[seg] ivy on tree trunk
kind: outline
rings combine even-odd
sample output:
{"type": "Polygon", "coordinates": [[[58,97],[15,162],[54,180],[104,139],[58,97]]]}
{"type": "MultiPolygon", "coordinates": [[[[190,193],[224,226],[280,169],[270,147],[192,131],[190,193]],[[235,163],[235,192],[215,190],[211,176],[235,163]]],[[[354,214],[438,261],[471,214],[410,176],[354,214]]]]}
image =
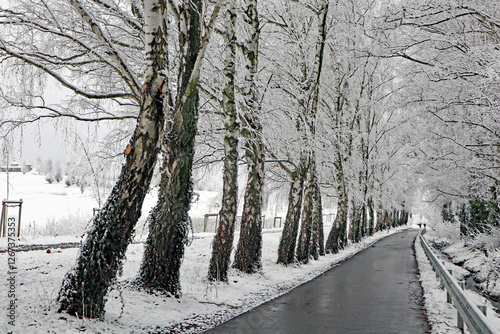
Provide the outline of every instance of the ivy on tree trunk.
{"type": "Polygon", "coordinates": [[[201,0],[185,0],[180,10],[179,33],[179,40],[181,56],[178,83],[179,87],[175,107],[171,109],[164,137],[164,158],[161,177],[158,202],[148,218],[150,230],[146,243],[140,273],[140,278],[142,285],[150,289],[162,291],[179,298],[181,292],[179,276],[190,221],[189,212],[192,195],[192,168],[194,153],[194,141],[197,129],[198,107],[199,97],[197,88],[190,79],[195,69],[201,45],[201,0]]]}
{"type": "Polygon", "coordinates": [[[119,270],[128,245],[131,240],[134,227],[140,215],[143,202],[151,181],[159,150],[159,140],[161,136],[164,120],[164,108],[169,98],[166,91],[160,88],[167,87],[166,78],[159,74],[167,67],[165,61],[167,52],[165,34],[161,27],[165,14],[157,5],[157,1],[149,1],[145,6],[146,53],[147,59],[146,78],[141,100],[140,112],[136,127],[127,151],[126,160],[121,172],[119,179],[112,190],[108,200],[94,219],[92,228],[88,233],[80,251],[76,266],[66,274],[57,298],[59,310],[81,317],[97,318],[104,316],[105,297],[119,270]]]}
{"type": "Polygon", "coordinates": [[[288,265],[295,262],[295,250],[299,226],[302,203],[304,176],[303,167],[301,163],[298,168],[291,173],[291,179],[288,202],[288,207],[286,217],[278,250],[278,256],[277,263],[288,265]]]}
{"type": "Polygon", "coordinates": [[[337,158],[336,166],[337,186],[337,194],[338,198],[337,207],[337,212],[336,217],[328,236],[325,247],[326,249],[326,253],[337,253],[347,245],[347,212],[348,208],[347,195],[347,191],[345,183],[345,178],[343,170],[343,162],[340,152],[337,158]]]}

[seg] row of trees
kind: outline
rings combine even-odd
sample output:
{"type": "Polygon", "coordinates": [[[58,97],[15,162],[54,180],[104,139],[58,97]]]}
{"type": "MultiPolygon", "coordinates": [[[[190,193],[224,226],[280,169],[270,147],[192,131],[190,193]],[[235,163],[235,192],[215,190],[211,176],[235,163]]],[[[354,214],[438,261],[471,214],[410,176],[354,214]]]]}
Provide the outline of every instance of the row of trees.
{"type": "MultiPolygon", "coordinates": [[[[74,268],[66,275],[58,299],[61,311],[80,316],[98,317],[104,314],[105,296],[119,271],[158,161],[160,178],[158,201],[148,218],[150,230],[138,279],[145,288],[180,296],[179,272],[190,222],[188,212],[193,191],[192,168],[223,163],[224,173],[220,224],[214,240],[208,280],[226,281],[233,247],[239,176],[245,175],[241,232],[232,266],[245,273],[261,271],[263,191],[265,184],[289,184],[288,209],[276,260],[281,264],[305,263],[329,252],[333,253],[381,229],[406,223],[419,185],[436,194],[453,193],[442,185],[457,185],[458,180],[470,180],[471,165],[487,158],[494,167],[493,144],[456,144],[465,127],[475,140],[486,127],[492,137],[497,133],[485,124],[458,118],[457,110],[484,112],[483,98],[472,101],[466,93],[492,98],[487,68],[475,76],[458,67],[465,58],[448,55],[461,47],[459,30],[463,20],[482,16],[462,13],[463,7],[451,0],[445,5],[429,6],[416,0],[407,8],[390,1],[376,6],[365,0],[331,2],[327,0],[206,2],[199,0],[67,0],[41,1],[13,0],[8,8],[0,8],[0,53],[3,78],[0,94],[3,104],[19,116],[3,115],[1,126],[5,136],[26,123],[55,118],[61,123],[84,122],[115,124],[112,136],[123,150],[115,158],[124,162],[117,182],[93,223],[74,268]],[[323,235],[322,203],[334,199],[338,212],[328,235],[323,235]],[[57,103],[46,102],[44,93],[47,78],[58,83],[65,93],[57,103]],[[467,174],[449,173],[453,166],[467,174]],[[244,164],[245,174],[238,170],[244,164]]],[[[486,24],[474,22],[470,34],[474,34],[486,24]]],[[[480,169],[476,163],[475,176],[495,169],[480,169]]],[[[493,30],[496,21],[483,15],[493,30]]]]}
{"type": "Polygon", "coordinates": [[[442,221],[450,223],[459,223],[462,237],[472,237],[482,233],[489,233],[498,227],[498,198],[496,194],[499,180],[498,167],[498,113],[499,61],[498,50],[500,39],[500,7],[498,3],[486,3],[479,1],[467,1],[447,0],[437,3],[415,1],[400,8],[393,9],[386,21],[393,25],[394,32],[404,30],[405,34],[396,34],[397,44],[405,46],[399,49],[400,53],[418,60],[406,69],[415,93],[408,100],[414,110],[424,117],[427,135],[415,151],[415,156],[419,158],[418,170],[421,174],[420,181],[425,184],[427,194],[426,199],[440,205],[442,221]]]}

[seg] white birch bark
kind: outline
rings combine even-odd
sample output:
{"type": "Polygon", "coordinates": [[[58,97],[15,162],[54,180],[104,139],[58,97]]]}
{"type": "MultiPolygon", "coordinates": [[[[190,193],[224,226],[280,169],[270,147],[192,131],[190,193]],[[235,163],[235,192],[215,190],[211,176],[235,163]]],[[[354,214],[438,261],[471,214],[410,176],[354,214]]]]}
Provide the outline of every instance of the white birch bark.
{"type": "Polygon", "coordinates": [[[229,267],[234,235],[237,206],[238,172],[238,146],[240,130],[235,102],[235,78],[236,66],[235,62],[236,42],[235,28],[236,22],[236,9],[233,2],[229,1],[226,5],[226,17],[224,41],[225,41],[224,58],[224,69],[225,81],[222,104],[224,116],[225,131],[224,146],[225,155],[224,160],[223,195],[221,209],[219,213],[219,224],[217,233],[212,244],[212,255],[208,275],[209,280],[227,281],[227,272],[229,267]]]}
{"type": "Polygon", "coordinates": [[[149,19],[146,22],[149,34],[155,37],[148,39],[146,46],[148,60],[148,80],[145,84],[142,94],[141,109],[135,131],[130,143],[131,148],[127,156],[118,181],[114,187],[106,203],[93,221],[93,226],[83,244],[75,267],[66,274],[57,299],[60,311],[64,311],[72,315],[94,318],[103,316],[107,293],[121,266],[128,245],[131,241],[133,229],[141,213],[141,208],[151,180],[159,149],[167,97],[158,89],[164,79],[158,74],[167,68],[165,58],[167,42],[161,29],[166,19],[165,12],[160,10],[160,0],[145,0],[145,11],[149,19]]]}
{"type": "Polygon", "coordinates": [[[234,267],[246,273],[255,273],[261,269],[262,235],[262,196],[264,177],[264,158],[262,138],[262,126],[260,116],[259,94],[257,84],[259,38],[259,20],[256,0],[244,0],[243,15],[245,40],[242,44],[243,54],[243,70],[244,82],[241,88],[244,101],[243,106],[242,125],[243,147],[248,170],[248,178],[244,198],[240,236],[235,257],[234,267]]]}

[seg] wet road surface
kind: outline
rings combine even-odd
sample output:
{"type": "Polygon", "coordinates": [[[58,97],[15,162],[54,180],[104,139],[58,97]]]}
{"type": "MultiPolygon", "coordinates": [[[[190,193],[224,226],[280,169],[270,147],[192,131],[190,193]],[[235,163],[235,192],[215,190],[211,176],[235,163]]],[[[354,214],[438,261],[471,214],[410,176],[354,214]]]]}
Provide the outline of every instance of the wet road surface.
{"type": "Polygon", "coordinates": [[[385,238],[338,266],[332,269],[308,283],[298,287],[289,293],[264,304],[212,329],[207,333],[303,333],[307,334],[318,333],[382,333],[407,334],[427,333],[429,329],[422,305],[422,291],[417,277],[418,273],[412,244],[419,231],[415,230],[407,230],[385,238]]]}

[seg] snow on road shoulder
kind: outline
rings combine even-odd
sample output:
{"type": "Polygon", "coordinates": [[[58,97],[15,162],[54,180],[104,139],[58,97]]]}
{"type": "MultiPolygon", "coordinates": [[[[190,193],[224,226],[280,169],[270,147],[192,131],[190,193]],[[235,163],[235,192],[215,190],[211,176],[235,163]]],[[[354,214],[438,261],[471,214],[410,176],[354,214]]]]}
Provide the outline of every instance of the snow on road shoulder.
{"type": "Polygon", "coordinates": [[[435,274],[429,261],[426,256],[418,238],[416,238],[414,243],[416,257],[418,264],[421,285],[424,293],[424,304],[432,334],[451,333],[462,333],[455,326],[457,322],[456,311],[453,305],[446,303],[446,292],[440,288],[440,284],[435,274]]]}
{"type": "MultiPolygon", "coordinates": [[[[4,321],[5,314],[0,323],[0,331],[5,332],[14,329],[14,333],[79,333],[83,331],[87,333],[129,333],[150,332],[199,333],[266,301],[272,299],[317,276],[384,237],[401,229],[392,229],[389,233],[383,231],[365,239],[357,244],[352,244],[338,254],[329,254],[306,265],[285,267],[276,263],[276,254],[281,234],[279,230],[271,231],[263,234],[263,250],[262,254],[263,270],[262,274],[248,275],[234,270],[230,270],[228,283],[211,283],[206,278],[210,257],[213,234],[206,234],[193,238],[191,246],[187,247],[181,271],[182,297],[177,299],[158,294],[149,294],[137,289],[131,283],[137,275],[142,258],[143,244],[133,244],[128,247],[122,275],[108,296],[105,318],[101,320],[79,319],[57,312],[56,298],[63,277],[74,263],[78,253],[77,249],[64,249],[51,252],[42,251],[16,252],[16,262],[19,268],[16,277],[17,318],[15,327],[8,326],[4,321]]],[[[7,287],[5,276],[8,258],[8,253],[1,253],[0,264],[2,271],[0,290],[5,292],[7,287]]],[[[5,310],[8,303],[7,293],[0,293],[0,307],[5,310]]],[[[329,226],[325,226],[325,233],[328,233],[329,226]]]]}
{"type": "MultiPolygon", "coordinates": [[[[431,334],[457,333],[461,333],[456,326],[457,322],[457,312],[455,308],[452,304],[446,303],[446,291],[440,288],[440,283],[422,247],[418,238],[415,241],[415,252],[420,274],[420,279],[424,294],[424,304],[431,329],[431,334]]],[[[465,292],[469,298],[479,305],[486,305],[489,322],[497,328],[500,328],[500,319],[493,309],[491,304],[485,298],[474,292],[467,290],[465,292]]],[[[449,263],[445,262],[445,266],[449,269],[453,266],[453,275],[459,278],[463,277],[464,270],[449,263]]]]}

